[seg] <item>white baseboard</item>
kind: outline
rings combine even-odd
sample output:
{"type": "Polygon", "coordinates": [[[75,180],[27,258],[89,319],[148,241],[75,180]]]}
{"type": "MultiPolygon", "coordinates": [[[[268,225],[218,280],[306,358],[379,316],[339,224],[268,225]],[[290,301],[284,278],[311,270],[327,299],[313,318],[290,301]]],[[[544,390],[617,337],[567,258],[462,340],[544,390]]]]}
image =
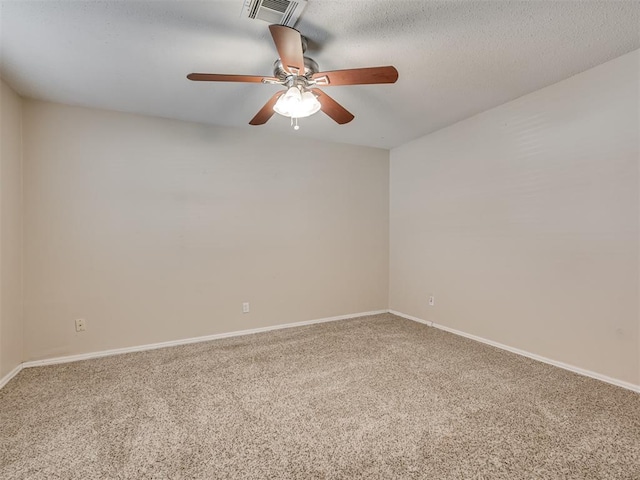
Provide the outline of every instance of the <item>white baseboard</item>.
{"type": "Polygon", "coordinates": [[[58,364],[116,355],[189,344],[271,331],[355,318],[386,313],[390,313],[400,317],[486,344],[523,356],[611,384],[636,392],[640,393],[640,386],[558,361],[489,340],[393,310],[380,310],[376,311],[365,312],[272,326],[177,340],[109,350],[25,362],[15,368],[8,374],[0,380],[0,389],[5,386],[8,382],[24,368],[58,364]]]}
{"type": "Polygon", "coordinates": [[[19,364],[19,365],[15,367],[15,368],[2,378],[0,380],[0,389],[1,389],[14,377],[22,370],[23,366],[23,364],[19,364]]]}
{"type": "Polygon", "coordinates": [[[561,368],[578,374],[592,378],[611,384],[636,392],[640,393],[640,385],[637,385],[588,370],[535,354],[516,348],[454,329],[402,313],[397,311],[389,310],[389,313],[414,321],[457,335],[476,341],[529,358],[561,368]]]}
{"type": "Polygon", "coordinates": [[[184,339],[137,346],[114,349],[88,353],[24,362],[21,367],[26,368],[72,362],[109,356],[150,350],[215,340],[283,329],[336,321],[386,313],[389,310],[380,310],[378,311],[364,312],[333,317],[324,318],[312,320],[244,330],[184,339]]]}
{"type": "Polygon", "coordinates": [[[415,322],[421,323],[428,326],[433,326],[433,323],[429,321],[425,320],[393,310],[389,310],[388,312],[394,315],[402,317],[406,319],[411,320],[415,322]]]}

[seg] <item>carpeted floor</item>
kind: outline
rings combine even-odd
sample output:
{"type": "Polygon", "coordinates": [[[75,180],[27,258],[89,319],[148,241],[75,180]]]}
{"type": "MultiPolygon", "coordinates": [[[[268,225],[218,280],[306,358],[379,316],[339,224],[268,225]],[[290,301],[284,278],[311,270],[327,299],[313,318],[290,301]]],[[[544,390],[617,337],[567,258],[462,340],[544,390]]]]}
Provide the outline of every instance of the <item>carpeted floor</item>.
{"type": "Polygon", "coordinates": [[[640,395],[390,315],[375,316],[48,367],[25,369],[0,392],[0,479],[531,479],[640,479],[640,395]]]}

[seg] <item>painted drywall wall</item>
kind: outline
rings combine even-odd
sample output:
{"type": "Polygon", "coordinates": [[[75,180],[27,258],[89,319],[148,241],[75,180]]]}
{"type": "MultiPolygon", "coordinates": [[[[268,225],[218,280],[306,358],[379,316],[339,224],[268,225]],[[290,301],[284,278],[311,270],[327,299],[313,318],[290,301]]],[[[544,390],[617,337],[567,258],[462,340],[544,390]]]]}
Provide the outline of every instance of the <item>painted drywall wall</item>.
{"type": "Polygon", "coordinates": [[[6,84],[0,80],[0,380],[21,364],[23,343],[22,306],[22,140],[22,99],[6,84]]]}
{"type": "Polygon", "coordinates": [[[388,210],[389,152],[385,150],[269,135],[257,128],[250,130],[229,129],[27,100],[24,111],[25,153],[25,361],[138,345],[383,309],[388,302],[388,210]],[[73,325],[76,318],[86,318],[87,331],[77,334],[73,325]],[[250,302],[250,313],[242,314],[242,302],[250,302]]]}
{"type": "Polygon", "coordinates": [[[639,307],[639,73],[640,51],[635,51],[561,82],[392,150],[390,182],[390,309],[627,382],[640,384],[639,307]],[[435,295],[435,306],[428,307],[428,295],[435,295]]]}

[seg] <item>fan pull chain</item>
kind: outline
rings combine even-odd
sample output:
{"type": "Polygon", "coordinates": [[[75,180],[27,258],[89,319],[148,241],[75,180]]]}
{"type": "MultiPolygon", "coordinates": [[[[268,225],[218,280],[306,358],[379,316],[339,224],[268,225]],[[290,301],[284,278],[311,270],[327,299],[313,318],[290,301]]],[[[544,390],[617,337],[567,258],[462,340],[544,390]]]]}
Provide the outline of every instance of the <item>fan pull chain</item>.
{"type": "Polygon", "coordinates": [[[291,117],[291,125],[296,131],[300,128],[298,124],[298,118],[291,117]]]}

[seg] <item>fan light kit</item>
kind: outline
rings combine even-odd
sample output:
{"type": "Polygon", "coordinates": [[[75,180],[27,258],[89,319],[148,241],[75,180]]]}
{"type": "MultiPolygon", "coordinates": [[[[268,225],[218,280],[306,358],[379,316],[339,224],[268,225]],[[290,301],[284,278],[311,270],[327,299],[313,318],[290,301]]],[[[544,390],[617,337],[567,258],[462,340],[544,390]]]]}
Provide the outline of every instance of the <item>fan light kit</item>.
{"type": "Polygon", "coordinates": [[[274,64],[274,77],[240,75],[195,73],[187,75],[188,79],[197,81],[260,83],[281,85],[286,88],[274,94],[249,123],[253,125],[263,125],[276,113],[291,118],[291,125],[298,131],[298,119],[310,116],[321,110],[339,124],[345,124],[353,120],[354,116],[337,102],[317,87],[395,83],[398,78],[398,71],[392,66],[375,67],[319,72],[318,65],[313,59],[303,56],[308,42],[296,29],[282,25],[270,25],[269,29],[280,57],[274,64]]]}
{"type": "Polygon", "coordinates": [[[275,112],[281,115],[294,118],[302,118],[307,117],[319,111],[321,106],[316,97],[309,91],[302,91],[297,85],[289,88],[285,94],[280,96],[273,108],[275,112]]]}
{"type": "Polygon", "coordinates": [[[314,94],[309,91],[302,91],[298,86],[291,86],[285,94],[280,96],[273,107],[274,111],[279,114],[291,118],[291,123],[295,131],[299,129],[297,119],[307,117],[316,113],[321,109],[320,103],[317,99],[314,94]]]}

